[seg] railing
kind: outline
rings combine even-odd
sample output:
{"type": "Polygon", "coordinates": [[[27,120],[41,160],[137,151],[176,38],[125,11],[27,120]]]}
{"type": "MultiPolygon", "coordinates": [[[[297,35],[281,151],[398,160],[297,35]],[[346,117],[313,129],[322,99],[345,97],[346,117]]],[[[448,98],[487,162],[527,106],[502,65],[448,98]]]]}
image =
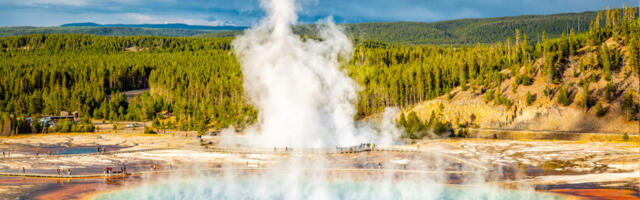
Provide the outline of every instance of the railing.
{"type": "Polygon", "coordinates": [[[165,150],[176,149],[174,148],[152,148],[148,149],[144,149],[128,150],[123,150],[107,152],[98,152],[88,153],[66,154],[54,154],[50,155],[46,154],[34,155],[27,155],[4,157],[0,157],[0,160],[25,159],[23,158],[42,158],[63,157],[72,157],[81,156],[102,155],[112,155],[126,153],[144,152],[151,151],[165,150]]]}

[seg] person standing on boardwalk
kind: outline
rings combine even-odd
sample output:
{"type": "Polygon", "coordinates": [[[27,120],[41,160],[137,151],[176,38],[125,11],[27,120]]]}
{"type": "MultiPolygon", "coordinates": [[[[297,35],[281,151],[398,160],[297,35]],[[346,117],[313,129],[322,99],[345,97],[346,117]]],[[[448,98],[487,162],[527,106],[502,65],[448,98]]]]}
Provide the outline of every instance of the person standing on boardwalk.
{"type": "Polygon", "coordinates": [[[57,173],[59,177],[60,174],[60,168],[57,168],[57,173]]]}
{"type": "Polygon", "coordinates": [[[26,168],[22,167],[23,174],[25,174],[25,169],[26,168]]]}
{"type": "Polygon", "coordinates": [[[71,172],[70,173],[70,168],[68,168],[67,171],[67,175],[70,176],[71,172]]]}

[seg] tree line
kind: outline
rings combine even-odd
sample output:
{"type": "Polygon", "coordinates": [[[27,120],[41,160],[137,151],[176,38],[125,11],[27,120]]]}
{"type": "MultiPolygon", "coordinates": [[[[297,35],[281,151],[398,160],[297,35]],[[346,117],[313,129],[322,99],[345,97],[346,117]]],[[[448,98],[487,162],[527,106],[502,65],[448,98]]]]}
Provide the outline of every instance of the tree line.
{"type": "MultiPolygon", "coordinates": [[[[202,131],[212,128],[217,129],[233,125],[241,128],[256,119],[256,110],[244,100],[240,67],[231,49],[232,38],[196,38],[145,36],[114,37],[77,34],[35,34],[0,38],[0,110],[14,133],[27,131],[18,128],[28,114],[39,116],[55,114],[61,111],[80,111],[84,117],[107,120],[153,120],[158,127],[202,131]],[[124,91],[150,88],[150,90],[131,99],[126,98],[124,91]],[[168,116],[176,116],[171,122],[160,122],[168,116]]],[[[638,27],[637,8],[627,7],[597,12],[589,30],[581,32],[572,29],[552,39],[543,31],[537,39],[515,28],[513,37],[501,42],[488,44],[439,46],[429,45],[403,45],[367,40],[355,40],[353,58],[343,66],[349,76],[358,82],[362,89],[356,104],[358,119],[382,111],[385,107],[394,106],[406,108],[419,102],[443,95],[457,87],[483,92],[486,101],[509,107],[512,102],[497,89],[506,78],[515,77],[517,85],[529,85],[537,73],[543,73],[550,87],[549,95],[557,94],[564,86],[560,76],[570,58],[580,49],[591,46],[594,57],[580,62],[582,67],[601,70],[606,74],[624,67],[639,71],[638,27]],[[626,54],[602,44],[610,37],[627,46],[626,54]],[[543,65],[535,65],[538,59],[543,59],[543,65]]],[[[414,130],[422,130],[426,126],[413,124],[416,119],[404,116],[406,126],[414,130]]],[[[430,121],[427,126],[441,126],[447,122],[430,121]]],[[[629,105],[636,110],[633,100],[629,105]]]]}

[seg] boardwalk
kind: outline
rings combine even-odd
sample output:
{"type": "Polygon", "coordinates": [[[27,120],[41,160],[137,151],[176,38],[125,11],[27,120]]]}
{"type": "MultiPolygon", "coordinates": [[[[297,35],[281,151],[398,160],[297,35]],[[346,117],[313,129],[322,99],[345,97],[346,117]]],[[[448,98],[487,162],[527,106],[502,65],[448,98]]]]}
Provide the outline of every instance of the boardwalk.
{"type": "MultiPolygon", "coordinates": [[[[365,148],[240,148],[218,147],[199,149],[199,151],[212,152],[228,154],[276,154],[280,155],[295,154],[354,154],[368,152],[399,152],[435,154],[460,163],[468,165],[479,171],[486,171],[490,169],[482,165],[468,160],[444,153],[431,150],[427,151],[411,147],[376,147],[370,146],[365,148]]],[[[136,176],[148,173],[167,173],[175,171],[153,171],[138,172],[129,174],[112,174],[108,175],[103,173],[97,174],[83,174],[69,175],[47,174],[17,173],[0,173],[0,176],[11,177],[48,178],[98,178],[136,176]]],[[[392,169],[374,169],[352,168],[305,168],[302,170],[320,170],[340,172],[382,172],[405,173],[435,173],[458,174],[474,173],[478,171],[436,171],[414,170],[392,169]]],[[[64,155],[47,155],[38,157],[34,156],[19,156],[7,158],[0,158],[0,160],[13,159],[36,158],[59,157],[66,157],[112,155],[126,153],[146,152],[151,151],[171,150],[176,148],[155,148],[151,149],[125,150],[103,153],[68,154],[64,155]]],[[[286,168],[272,168],[250,167],[242,168],[234,167],[231,170],[291,170],[286,168]]],[[[210,168],[206,169],[200,169],[200,171],[207,171],[230,170],[224,168],[210,168]]]]}
{"type": "Polygon", "coordinates": [[[125,150],[106,152],[101,152],[89,153],[67,154],[55,154],[51,155],[43,154],[37,156],[35,155],[18,156],[4,157],[0,157],[0,160],[15,160],[29,158],[47,158],[68,157],[86,156],[103,155],[111,155],[127,153],[145,152],[154,151],[164,150],[168,150],[177,149],[175,148],[152,148],[150,149],[143,149],[129,150],[125,150]]]}
{"type": "Polygon", "coordinates": [[[113,174],[109,175],[103,174],[86,174],[68,175],[48,174],[20,173],[0,173],[0,176],[9,177],[18,177],[39,178],[70,178],[74,179],[83,178],[99,178],[112,177],[112,178],[129,176],[134,175],[140,175],[143,173],[123,174],[113,174]]]}
{"type": "Polygon", "coordinates": [[[486,166],[465,159],[445,153],[431,150],[423,150],[413,147],[377,147],[371,148],[349,149],[341,148],[341,150],[330,148],[259,148],[237,148],[215,147],[204,150],[210,152],[228,153],[251,154],[276,154],[280,155],[285,154],[351,154],[367,152],[398,152],[419,153],[436,154],[449,159],[465,164],[469,165],[477,169],[484,170],[488,170],[486,166]]]}
{"type": "MultiPolygon", "coordinates": [[[[113,174],[109,175],[105,174],[89,174],[67,175],[50,174],[20,173],[0,173],[0,176],[9,177],[41,178],[70,179],[104,178],[118,178],[130,176],[140,176],[146,174],[154,174],[178,172],[192,172],[195,170],[167,170],[157,171],[151,170],[153,171],[148,171],[123,174],[113,174]]],[[[418,170],[396,169],[377,169],[355,168],[298,168],[305,171],[325,171],[332,172],[355,173],[387,173],[410,174],[438,174],[442,173],[447,174],[467,174],[476,173],[479,171],[440,171],[418,170]]],[[[235,167],[231,168],[216,168],[198,169],[197,172],[212,171],[220,172],[232,170],[235,171],[288,171],[292,168],[282,168],[260,167],[235,167]]]]}

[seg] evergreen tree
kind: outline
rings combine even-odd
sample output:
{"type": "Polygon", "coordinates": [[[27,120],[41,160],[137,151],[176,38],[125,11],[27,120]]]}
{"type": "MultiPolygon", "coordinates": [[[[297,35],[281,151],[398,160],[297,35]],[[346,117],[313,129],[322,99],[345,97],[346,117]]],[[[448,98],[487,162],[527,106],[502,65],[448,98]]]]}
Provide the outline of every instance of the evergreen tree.
{"type": "Polygon", "coordinates": [[[565,106],[569,106],[571,103],[569,98],[565,87],[560,87],[560,88],[557,94],[557,102],[561,105],[565,106]]]}
{"type": "Polygon", "coordinates": [[[600,117],[604,116],[606,113],[606,111],[602,105],[601,102],[598,102],[595,107],[596,113],[597,116],[600,117]]]}
{"type": "Polygon", "coordinates": [[[528,91],[526,95],[526,103],[528,106],[532,105],[533,101],[534,103],[534,98],[532,94],[528,91]]]}

